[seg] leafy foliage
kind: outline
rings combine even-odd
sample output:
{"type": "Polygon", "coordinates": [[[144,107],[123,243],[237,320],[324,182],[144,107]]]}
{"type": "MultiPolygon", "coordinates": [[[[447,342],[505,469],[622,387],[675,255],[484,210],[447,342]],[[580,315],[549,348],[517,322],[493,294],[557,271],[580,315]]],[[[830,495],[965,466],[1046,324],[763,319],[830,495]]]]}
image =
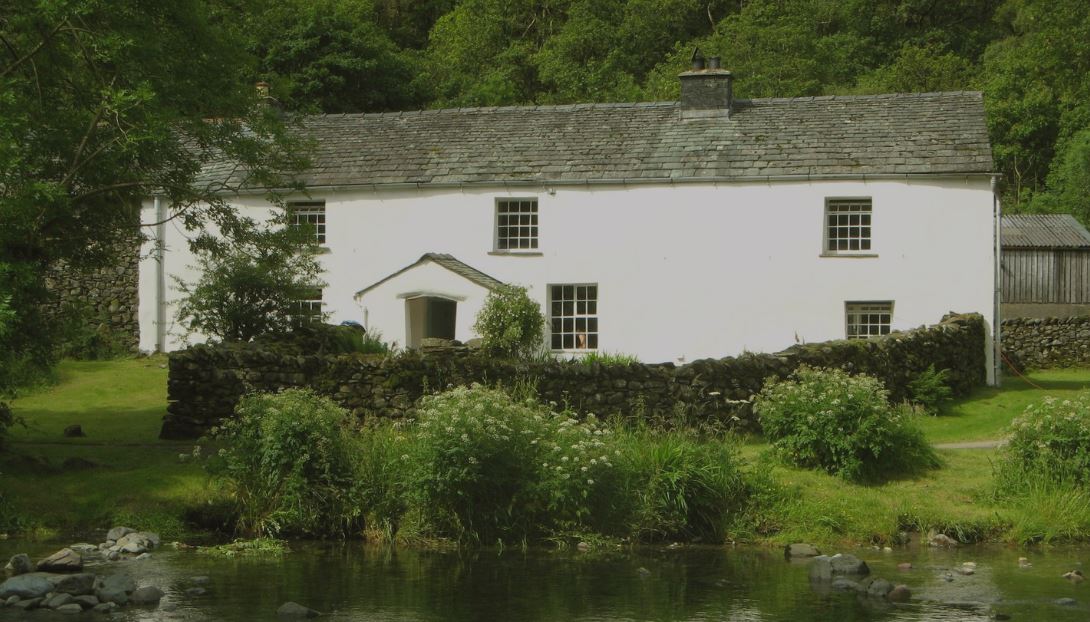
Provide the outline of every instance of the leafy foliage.
{"type": "Polygon", "coordinates": [[[487,543],[496,541],[517,542],[543,535],[551,530],[580,523],[587,513],[586,499],[602,474],[613,466],[606,448],[608,433],[591,417],[579,422],[568,413],[553,412],[530,400],[515,402],[503,391],[478,387],[458,388],[421,400],[418,420],[411,430],[415,437],[414,450],[401,456],[412,468],[412,489],[418,495],[413,504],[426,515],[425,522],[436,535],[487,543]]]}
{"type": "Polygon", "coordinates": [[[350,428],[350,415],[327,398],[317,396],[306,390],[292,389],[276,394],[254,394],[244,397],[237,406],[235,416],[213,431],[211,441],[224,445],[207,463],[208,471],[225,486],[235,499],[239,516],[238,530],[256,536],[303,535],[320,536],[349,534],[360,525],[362,513],[354,495],[357,470],[357,444],[350,428]]]}
{"type": "Polygon", "coordinates": [[[377,23],[374,9],[369,3],[356,0],[289,0],[271,3],[265,10],[250,15],[248,34],[252,50],[259,59],[262,77],[270,83],[272,94],[289,110],[319,109],[330,113],[405,109],[419,107],[421,103],[415,96],[410,59],[377,23]]]}
{"type": "Polygon", "coordinates": [[[0,11],[0,185],[0,290],[11,313],[10,329],[0,345],[0,385],[23,384],[45,374],[55,363],[62,334],[58,314],[42,312],[54,302],[44,285],[47,270],[61,260],[87,267],[108,265],[118,244],[138,235],[141,201],[159,195],[178,225],[194,230],[213,221],[226,236],[234,231],[238,220],[221,192],[246,182],[285,188],[280,175],[302,166],[301,145],[289,136],[286,123],[277,111],[257,105],[249,59],[227,35],[208,21],[207,3],[200,0],[60,0],[47,2],[13,0],[0,11]],[[239,175],[232,181],[211,183],[200,178],[201,165],[224,157],[240,163],[239,175]]]}
{"type": "Polygon", "coordinates": [[[755,399],[754,405],[765,434],[779,454],[789,463],[803,467],[820,469],[850,480],[868,480],[938,466],[937,458],[905,410],[889,406],[887,392],[878,379],[863,375],[852,376],[841,370],[802,367],[789,380],[768,382],[755,399]]]}
{"type": "Polygon", "coordinates": [[[308,293],[324,285],[320,279],[321,267],[317,259],[318,247],[305,241],[307,232],[293,227],[273,225],[269,227],[248,223],[243,236],[242,231],[231,240],[206,239],[196,250],[200,277],[194,282],[178,281],[179,288],[185,296],[178,308],[178,318],[190,332],[199,332],[227,341],[249,341],[262,334],[285,332],[308,322],[321,321],[325,316],[301,315],[299,301],[310,297],[308,293]]]}
{"type": "Polygon", "coordinates": [[[1009,431],[1009,441],[997,469],[997,486],[1002,491],[1021,491],[1028,482],[1037,482],[1054,486],[1058,484],[1084,487],[1090,480],[1090,391],[1083,391],[1070,400],[1046,397],[1040,402],[1027,406],[1024,412],[1012,422],[1009,431]]]}
{"type": "Polygon", "coordinates": [[[939,414],[944,406],[952,399],[953,392],[948,382],[950,373],[949,369],[936,370],[933,364],[908,383],[908,390],[911,397],[911,402],[920,406],[930,414],[939,414]]]}
{"type": "Polygon", "coordinates": [[[507,285],[503,285],[489,292],[484,304],[478,314],[473,328],[482,338],[484,348],[497,354],[519,357],[531,357],[539,351],[543,340],[544,318],[539,305],[528,296],[525,288],[507,285]]]}

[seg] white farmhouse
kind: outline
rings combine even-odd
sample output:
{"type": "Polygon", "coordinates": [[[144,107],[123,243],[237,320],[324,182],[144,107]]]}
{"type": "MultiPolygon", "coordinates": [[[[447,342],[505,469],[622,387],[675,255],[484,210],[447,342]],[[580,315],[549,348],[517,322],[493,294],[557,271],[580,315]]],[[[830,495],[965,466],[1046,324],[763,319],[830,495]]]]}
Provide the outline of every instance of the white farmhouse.
{"type": "MultiPolygon", "coordinates": [[[[709,68],[682,73],[681,102],[452,109],[396,113],[311,116],[304,126],[317,143],[313,167],[303,179],[308,191],[290,203],[298,222],[315,223],[328,285],[316,300],[335,322],[351,320],[411,348],[427,336],[470,340],[475,317],[489,289],[502,282],[525,286],[547,314],[547,343],[557,352],[576,355],[592,350],[632,354],[647,362],[683,362],[750,351],[779,351],[797,342],[864,337],[936,322],[948,311],[979,312],[995,326],[997,204],[981,93],[969,92],[733,100],[731,73],[709,68]]],[[[181,347],[173,317],[177,297],[171,276],[190,278],[193,261],[181,231],[169,225],[160,230],[165,250],[161,259],[149,251],[141,269],[141,348],[167,350],[181,347]]],[[[257,216],[270,209],[257,188],[232,200],[257,216]]]]}

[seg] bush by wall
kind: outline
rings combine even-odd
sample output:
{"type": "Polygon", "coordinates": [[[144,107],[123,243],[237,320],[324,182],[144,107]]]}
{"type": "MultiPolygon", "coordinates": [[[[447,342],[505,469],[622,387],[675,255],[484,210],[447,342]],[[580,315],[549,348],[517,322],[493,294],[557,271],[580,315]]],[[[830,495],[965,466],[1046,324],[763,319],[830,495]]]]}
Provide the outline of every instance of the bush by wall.
{"type": "Polygon", "coordinates": [[[878,379],[864,375],[851,376],[842,370],[801,367],[787,380],[773,380],[756,396],[754,406],[765,434],[779,454],[792,465],[817,469],[854,481],[876,480],[889,475],[901,474],[938,466],[937,458],[904,406],[890,404],[887,392],[878,379]]]}
{"type": "Polygon", "coordinates": [[[421,395],[451,386],[510,384],[529,378],[535,381],[540,397],[584,414],[671,417],[681,411],[689,418],[743,428],[756,425],[749,401],[770,377],[785,378],[802,365],[837,368],[878,377],[890,392],[892,401],[908,398],[908,384],[931,365],[950,370],[949,384],[958,396],[985,381],[985,327],[981,315],[950,315],[936,325],[865,341],[843,341],[798,345],[778,354],[745,354],[738,357],[699,360],[677,368],[672,364],[587,365],[577,362],[526,362],[479,355],[464,346],[392,356],[351,354],[323,355],[309,353],[292,344],[197,346],[170,354],[168,393],[169,404],[161,435],[165,438],[194,438],[231,415],[238,400],[248,392],[268,392],[290,387],[310,387],[334,400],[361,419],[402,417],[413,411],[421,395]]]}

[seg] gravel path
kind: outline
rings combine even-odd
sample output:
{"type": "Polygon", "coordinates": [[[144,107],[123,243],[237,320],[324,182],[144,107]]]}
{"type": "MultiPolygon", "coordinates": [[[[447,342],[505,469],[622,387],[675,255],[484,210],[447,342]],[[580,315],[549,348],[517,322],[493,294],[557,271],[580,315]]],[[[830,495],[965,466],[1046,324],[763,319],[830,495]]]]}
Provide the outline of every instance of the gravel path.
{"type": "Polygon", "coordinates": [[[992,449],[1004,446],[1007,442],[1006,438],[997,440],[973,441],[967,442],[945,443],[933,444],[934,449],[992,449]]]}

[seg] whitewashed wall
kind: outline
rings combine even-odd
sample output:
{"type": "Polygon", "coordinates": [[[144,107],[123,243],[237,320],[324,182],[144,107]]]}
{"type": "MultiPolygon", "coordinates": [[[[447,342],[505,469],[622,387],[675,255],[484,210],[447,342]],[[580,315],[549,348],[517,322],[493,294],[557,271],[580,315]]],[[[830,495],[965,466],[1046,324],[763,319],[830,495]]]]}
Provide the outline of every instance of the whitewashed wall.
{"type": "MultiPolygon", "coordinates": [[[[328,253],[322,256],[328,283],[324,296],[333,321],[366,319],[353,294],[419,259],[426,252],[446,253],[502,281],[523,285],[545,306],[548,283],[599,283],[600,350],[635,354],[645,362],[683,362],[750,351],[777,351],[800,341],[812,342],[845,337],[844,301],[894,300],[894,330],[936,323],[946,311],[977,312],[993,318],[993,201],[987,178],[952,179],[855,182],[826,181],[775,183],[448,189],[312,193],[313,198],[326,200],[328,253]],[[823,214],[825,197],[872,197],[874,257],[822,257],[823,214]],[[495,198],[537,197],[540,217],[540,255],[525,256],[493,252],[495,198]]],[[[144,276],[155,269],[146,261],[141,277],[141,347],[154,348],[154,289],[154,280],[144,276]]],[[[191,261],[177,227],[167,229],[167,273],[182,274],[191,261]]],[[[376,307],[367,322],[404,344],[404,318],[376,307]]],[[[458,307],[458,338],[469,338],[469,309],[458,307]]],[[[269,208],[259,197],[244,197],[237,203],[246,210],[264,211],[269,208]]],[[[168,339],[168,348],[178,348],[178,339],[168,339]]],[[[166,299],[178,298],[172,288],[166,299]]]]}

